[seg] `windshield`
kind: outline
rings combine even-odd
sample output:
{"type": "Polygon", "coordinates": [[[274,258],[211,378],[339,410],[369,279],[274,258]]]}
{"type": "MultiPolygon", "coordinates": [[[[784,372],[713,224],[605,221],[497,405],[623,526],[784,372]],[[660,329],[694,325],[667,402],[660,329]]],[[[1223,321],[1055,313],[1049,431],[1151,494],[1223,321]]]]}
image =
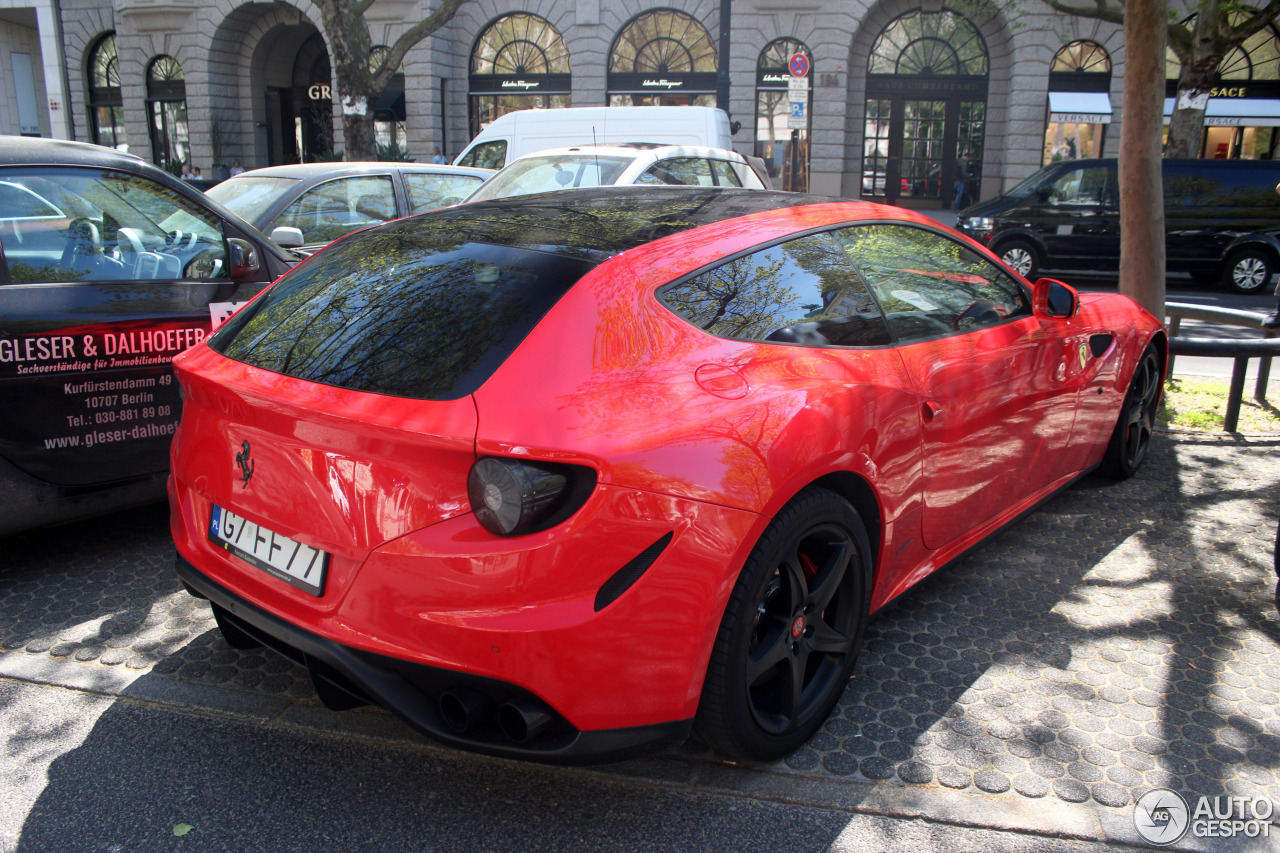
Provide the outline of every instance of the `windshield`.
{"type": "Polygon", "coordinates": [[[1038,187],[1042,185],[1051,172],[1057,169],[1060,164],[1056,163],[1043,167],[1005,193],[1006,197],[1017,199],[1029,197],[1038,187]]]}
{"type": "Polygon", "coordinates": [[[243,218],[257,225],[263,214],[280,198],[299,182],[295,178],[253,176],[235,176],[212,187],[205,194],[212,198],[243,218]]]}
{"type": "Polygon", "coordinates": [[[575,152],[566,154],[530,157],[519,159],[500,171],[466,200],[475,201],[553,191],[563,189],[609,185],[614,183],[634,158],[613,156],[597,156],[593,154],[575,152]]]}

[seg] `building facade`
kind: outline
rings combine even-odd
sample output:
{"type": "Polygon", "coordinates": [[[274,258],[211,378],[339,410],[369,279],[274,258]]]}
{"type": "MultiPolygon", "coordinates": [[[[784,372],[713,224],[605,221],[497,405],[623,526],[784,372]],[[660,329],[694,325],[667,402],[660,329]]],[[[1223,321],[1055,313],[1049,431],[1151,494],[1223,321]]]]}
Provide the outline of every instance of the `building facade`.
{"type": "MultiPolygon", "coordinates": [[[[656,4],[650,0],[538,0],[513,6],[508,0],[469,0],[446,27],[411,50],[393,81],[373,105],[379,142],[419,160],[456,155],[480,128],[508,109],[613,104],[715,104],[726,85],[737,149],[764,157],[780,187],[923,207],[949,207],[963,176],[963,202],[997,194],[1052,159],[1117,154],[1124,57],[1122,29],[1096,21],[1060,17],[1032,0],[1022,8],[931,0],[682,0],[656,4]]],[[[247,168],[332,157],[341,146],[340,116],[321,11],[308,0],[265,3],[218,0],[0,0],[0,130],[121,145],[174,171],[193,163],[215,178],[236,162],[247,168]]],[[[1271,157],[1280,114],[1280,37],[1269,29],[1224,61],[1209,113],[1204,156],[1271,157]]],[[[431,8],[419,0],[376,0],[366,15],[375,44],[388,45],[431,8]]]]}

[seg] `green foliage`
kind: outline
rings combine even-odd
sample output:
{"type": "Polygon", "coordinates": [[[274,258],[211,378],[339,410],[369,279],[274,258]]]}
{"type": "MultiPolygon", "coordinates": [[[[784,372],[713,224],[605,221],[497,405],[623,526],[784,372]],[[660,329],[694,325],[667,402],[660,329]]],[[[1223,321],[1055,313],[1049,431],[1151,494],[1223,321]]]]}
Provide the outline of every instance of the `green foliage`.
{"type": "Polygon", "coordinates": [[[416,158],[409,157],[407,150],[400,147],[398,143],[394,140],[385,144],[378,144],[376,147],[376,158],[379,161],[392,162],[416,162],[416,158]]]}

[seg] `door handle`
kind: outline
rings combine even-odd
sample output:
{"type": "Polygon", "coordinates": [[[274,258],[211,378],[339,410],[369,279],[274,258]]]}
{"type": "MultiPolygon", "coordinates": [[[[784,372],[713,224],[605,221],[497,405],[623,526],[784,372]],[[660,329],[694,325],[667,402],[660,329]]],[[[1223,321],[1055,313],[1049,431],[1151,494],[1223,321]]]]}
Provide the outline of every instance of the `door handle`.
{"type": "Polygon", "coordinates": [[[923,416],[926,422],[930,422],[938,415],[942,412],[942,406],[938,403],[934,401],[925,401],[923,404],[923,416]]]}

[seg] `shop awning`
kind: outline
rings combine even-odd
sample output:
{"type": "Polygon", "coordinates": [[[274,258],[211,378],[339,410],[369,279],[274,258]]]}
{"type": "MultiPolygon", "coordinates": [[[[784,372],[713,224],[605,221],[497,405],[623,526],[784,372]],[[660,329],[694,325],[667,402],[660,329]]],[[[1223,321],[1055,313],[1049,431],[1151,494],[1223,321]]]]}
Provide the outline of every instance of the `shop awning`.
{"type": "Polygon", "coordinates": [[[1109,94],[1097,92],[1070,92],[1050,91],[1048,95],[1049,99],[1049,121],[1073,123],[1111,123],[1112,109],[1109,94]]]}
{"type": "MultiPolygon", "coordinates": [[[[1206,110],[1204,125],[1212,127],[1261,126],[1280,127],[1280,99],[1238,98],[1210,98],[1206,110]]],[[[1164,123],[1168,124],[1173,111],[1174,98],[1166,98],[1164,106],[1164,123]]]]}

